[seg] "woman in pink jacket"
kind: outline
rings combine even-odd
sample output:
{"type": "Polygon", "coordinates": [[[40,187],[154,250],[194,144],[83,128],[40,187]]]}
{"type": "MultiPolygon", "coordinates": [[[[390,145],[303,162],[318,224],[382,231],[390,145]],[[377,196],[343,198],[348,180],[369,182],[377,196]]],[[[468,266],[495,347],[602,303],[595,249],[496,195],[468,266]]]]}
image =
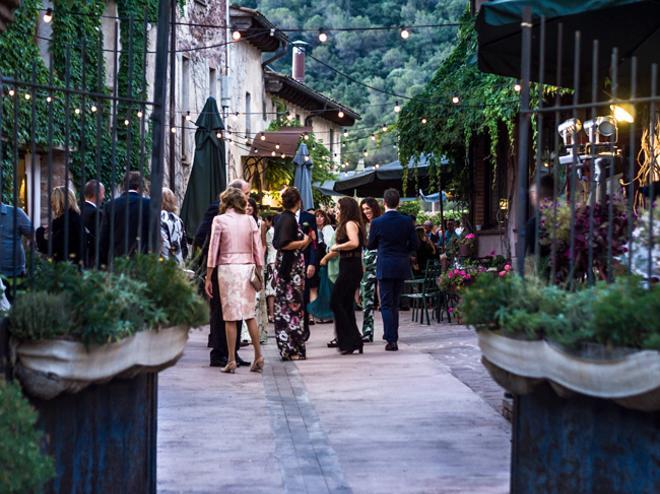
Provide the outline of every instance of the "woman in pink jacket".
{"type": "Polygon", "coordinates": [[[245,214],[247,201],[241,190],[229,187],[221,196],[220,214],[213,219],[208,255],[206,283],[205,287],[208,297],[212,296],[211,278],[213,270],[217,266],[218,279],[223,316],[226,323],[226,330],[228,354],[228,363],[221,371],[227,373],[234,373],[236,366],[235,347],[237,335],[237,322],[242,320],[246,321],[255,352],[254,361],[250,370],[254,372],[262,372],[264,361],[261,351],[258,330],[255,317],[256,291],[250,279],[254,271],[259,275],[263,272],[263,256],[259,230],[253,217],[245,214]]]}

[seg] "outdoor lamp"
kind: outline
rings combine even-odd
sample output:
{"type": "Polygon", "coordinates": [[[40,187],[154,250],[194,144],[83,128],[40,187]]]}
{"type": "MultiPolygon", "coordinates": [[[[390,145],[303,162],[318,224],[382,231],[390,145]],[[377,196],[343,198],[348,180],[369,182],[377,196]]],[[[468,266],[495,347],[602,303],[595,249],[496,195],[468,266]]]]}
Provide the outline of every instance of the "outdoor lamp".
{"type": "Polygon", "coordinates": [[[630,123],[634,122],[636,113],[633,104],[619,104],[617,105],[609,105],[613,115],[617,122],[623,122],[630,123]]]}
{"type": "Polygon", "coordinates": [[[338,113],[338,117],[340,118],[344,118],[344,112],[340,110],[338,113]]]}
{"type": "Polygon", "coordinates": [[[565,121],[560,124],[557,129],[562,139],[565,146],[571,146],[576,143],[575,136],[580,133],[583,127],[580,120],[576,118],[572,118],[565,121]]]}
{"type": "Polygon", "coordinates": [[[589,142],[592,144],[613,143],[617,141],[617,127],[615,118],[611,116],[601,116],[584,123],[584,128],[589,138],[589,142]]]}
{"type": "Polygon", "coordinates": [[[52,8],[48,8],[44,14],[43,17],[43,21],[48,24],[49,23],[52,21],[53,16],[53,12],[52,8]]]}

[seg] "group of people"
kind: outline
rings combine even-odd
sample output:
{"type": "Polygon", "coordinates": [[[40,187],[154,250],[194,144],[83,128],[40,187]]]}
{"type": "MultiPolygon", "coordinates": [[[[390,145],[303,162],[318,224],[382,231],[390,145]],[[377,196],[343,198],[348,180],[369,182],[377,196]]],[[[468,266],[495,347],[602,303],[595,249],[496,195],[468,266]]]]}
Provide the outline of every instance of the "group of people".
{"type": "MultiPolygon", "coordinates": [[[[0,276],[6,280],[3,285],[20,284],[26,273],[26,257],[23,240],[28,244],[33,242],[38,252],[55,262],[69,262],[86,267],[101,267],[109,265],[114,258],[148,251],[150,212],[150,199],[146,196],[143,175],[136,171],[130,171],[125,175],[121,194],[106,202],[104,184],[97,180],[89,180],[83,188],[83,200],[79,203],[75,193],[71,188],[60,186],[53,188],[50,194],[49,225],[38,227],[35,232],[32,222],[23,209],[0,202],[0,276]]],[[[182,220],[177,215],[177,198],[170,189],[164,188],[162,194],[161,229],[161,255],[182,264],[187,254],[187,243],[182,220]]]]}

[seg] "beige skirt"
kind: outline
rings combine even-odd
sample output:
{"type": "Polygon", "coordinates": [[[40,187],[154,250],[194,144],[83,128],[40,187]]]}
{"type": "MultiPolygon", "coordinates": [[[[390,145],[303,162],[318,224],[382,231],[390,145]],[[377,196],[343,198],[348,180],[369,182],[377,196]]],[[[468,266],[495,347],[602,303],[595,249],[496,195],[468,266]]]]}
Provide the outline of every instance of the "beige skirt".
{"type": "Polygon", "coordinates": [[[217,269],[221,304],[224,321],[236,321],[252,319],[256,317],[256,292],[249,280],[254,264],[220,264],[217,269]]]}

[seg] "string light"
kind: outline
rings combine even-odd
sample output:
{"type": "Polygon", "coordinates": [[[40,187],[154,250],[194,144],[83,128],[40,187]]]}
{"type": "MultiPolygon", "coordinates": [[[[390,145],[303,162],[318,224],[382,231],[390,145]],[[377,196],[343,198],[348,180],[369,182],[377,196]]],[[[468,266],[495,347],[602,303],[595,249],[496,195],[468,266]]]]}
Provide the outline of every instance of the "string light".
{"type": "Polygon", "coordinates": [[[304,161],[307,162],[308,162],[310,158],[308,157],[310,156],[304,156],[304,161]]]}
{"type": "Polygon", "coordinates": [[[383,125],[382,130],[382,132],[387,132],[388,130],[388,129],[387,125],[383,125]]]}
{"type": "Polygon", "coordinates": [[[186,121],[191,121],[191,116],[190,111],[187,111],[186,115],[185,117],[186,121]]]}
{"type": "Polygon", "coordinates": [[[400,35],[402,39],[407,40],[410,36],[410,31],[404,27],[402,27],[400,31],[400,35]]]}
{"type": "Polygon", "coordinates": [[[131,125],[130,124],[130,121],[127,119],[124,120],[124,125],[127,126],[131,125]]]}
{"type": "Polygon", "coordinates": [[[401,111],[401,107],[398,101],[396,101],[395,104],[394,111],[395,113],[399,113],[401,111]]]}
{"type": "Polygon", "coordinates": [[[241,35],[240,31],[236,30],[235,29],[232,33],[232,38],[234,41],[238,41],[241,39],[241,35]]]}
{"type": "Polygon", "coordinates": [[[276,143],[275,148],[277,150],[281,149],[280,148],[280,144],[278,143],[276,143]]]}
{"type": "Polygon", "coordinates": [[[261,132],[260,139],[261,141],[265,141],[266,139],[265,133],[263,132],[261,132]]]}
{"type": "Polygon", "coordinates": [[[43,21],[47,24],[51,22],[53,18],[53,13],[52,8],[48,8],[44,14],[43,17],[43,21]]]}
{"type": "Polygon", "coordinates": [[[424,125],[428,124],[427,123],[427,119],[425,117],[421,119],[421,123],[424,125]]]}
{"type": "Polygon", "coordinates": [[[15,93],[14,89],[10,89],[8,92],[8,95],[12,97],[16,94],[15,93]]]}
{"type": "Polygon", "coordinates": [[[49,95],[46,99],[47,103],[51,103],[52,101],[52,97],[50,96],[49,95]]]}
{"type": "Polygon", "coordinates": [[[171,129],[170,130],[172,134],[175,134],[176,132],[176,127],[171,127],[171,129]]]}
{"type": "Polygon", "coordinates": [[[379,169],[380,166],[377,162],[374,167],[376,168],[374,169],[379,169]]]}
{"type": "Polygon", "coordinates": [[[273,155],[271,156],[276,156],[276,152],[274,151],[273,150],[271,154],[273,155]]]}
{"type": "Polygon", "coordinates": [[[344,118],[344,116],[345,116],[343,111],[340,110],[338,113],[338,117],[340,118],[344,118]]]}
{"type": "Polygon", "coordinates": [[[221,132],[217,132],[216,134],[216,138],[218,139],[222,139],[223,137],[222,133],[221,132]]]}
{"type": "Polygon", "coordinates": [[[371,140],[375,142],[376,140],[376,136],[375,134],[371,134],[371,140]]]}
{"type": "Polygon", "coordinates": [[[31,95],[28,93],[26,93],[24,97],[25,97],[26,100],[30,100],[31,99],[31,95]]]}
{"type": "Polygon", "coordinates": [[[90,109],[92,113],[95,113],[97,111],[97,107],[94,105],[92,105],[90,109]]]}
{"type": "Polygon", "coordinates": [[[318,38],[321,43],[326,43],[328,40],[328,34],[321,28],[319,31],[318,38]]]}
{"type": "Polygon", "coordinates": [[[80,108],[76,108],[75,107],[74,112],[76,115],[80,115],[81,111],[80,108]]]}
{"type": "Polygon", "coordinates": [[[283,159],[285,159],[285,155],[283,152],[281,155],[282,160],[283,159]]]}
{"type": "Polygon", "coordinates": [[[307,132],[305,132],[303,136],[304,141],[305,140],[309,140],[309,136],[307,132]]]}
{"type": "Polygon", "coordinates": [[[460,98],[457,96],[453,96],[452,99],[452,103],[456,105],[460,103],[460,98]]]}
{"type": "Polygon", "coordinates": [[[276,32],[275,28],[271,28],[270,31],[270,36],[273,37],[275,36],[275,30],[276,32]]]}
{"type": "Polygon", "coordinates": [[[348,137],[349,133],[350,132],[346,129],[344,129],[343,134],[344,137],[348,137]]]}
{"type": "Polygon", "coordinates": [[[518,83],[517,82],[514,86],[514,91],[519,92],[520,92],[522,88],[520,84],[518,83]]]}
{"type": "Polygon", "coordinates": [[[363,151],[363,154],[366,158],[368,155],[368,151],[366,149],[363,151]]]}
{"type": "Polygon", "coordinates": [[[140,118],[144,117],[143,116],[143,112],[142,111],[138,111],[137,113],[137,117],[140,118]]]}

